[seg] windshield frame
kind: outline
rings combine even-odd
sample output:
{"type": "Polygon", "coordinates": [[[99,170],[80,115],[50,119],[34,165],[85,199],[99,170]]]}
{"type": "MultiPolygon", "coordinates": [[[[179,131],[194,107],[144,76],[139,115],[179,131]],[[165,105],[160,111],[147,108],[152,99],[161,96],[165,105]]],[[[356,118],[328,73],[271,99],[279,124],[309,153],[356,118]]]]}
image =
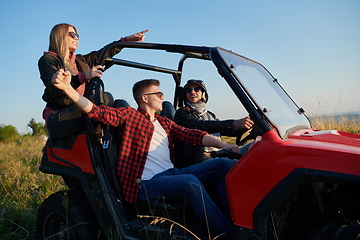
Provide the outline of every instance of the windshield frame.
{"type": "Polygon", "coordinates": [[[219,47],[211,49],[210,54],[214,63],[219,69],[221,73],[239,99],[255,121],[259,121],[262,129],[266,132],[274,127],[282,138],[287,138],[291,132],[301,129],[311,129],[312,127],[309,118],[304,114],[304,110],[300,108],[296,104],[267,69],[262,64],[240,55],[222,48],[219,47]]]}

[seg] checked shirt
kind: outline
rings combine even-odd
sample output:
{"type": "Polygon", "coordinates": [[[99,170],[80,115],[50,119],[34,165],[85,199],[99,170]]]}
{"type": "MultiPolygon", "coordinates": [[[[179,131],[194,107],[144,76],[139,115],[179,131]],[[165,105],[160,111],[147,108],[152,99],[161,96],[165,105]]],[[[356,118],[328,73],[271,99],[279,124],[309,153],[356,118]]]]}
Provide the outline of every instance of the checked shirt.
{"type": "MultiPolygon", "coordinates": [[[[131,107],[115,108],[94,105],[88,116],[95,121],[114,127],[118,127],[119,141],[119,146],[117,172],[124,197],[127,202],[132,203],[137,202],[141,176],[143,172],[149,149],[152,136],[154,132],[154,125],[151,123],[149,114],[139,107],[137,110],[131,107]]],[[[201,145],[203,137],[208,133],[199,130],[186,128],[178,125],[169,119],[156,114],[156,118],[167,133],[168,138],[171,161],[174,161],[174,138],[183,142],[194,145],[201,145]]]]}

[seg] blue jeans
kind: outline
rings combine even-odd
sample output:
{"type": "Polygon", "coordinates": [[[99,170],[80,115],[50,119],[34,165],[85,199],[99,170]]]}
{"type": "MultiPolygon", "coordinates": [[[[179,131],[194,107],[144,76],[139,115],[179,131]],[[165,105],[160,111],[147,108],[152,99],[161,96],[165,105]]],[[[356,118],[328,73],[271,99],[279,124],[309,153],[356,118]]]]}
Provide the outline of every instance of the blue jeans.
{"type": "Polygon", "coordinates": [[[207,222],[211,230],[217,235],[225,233],[224,239],[229,239],[234,238],[234,227],[231,220],[225,182],[225,176],[236,162],[228,159],[219,158],[206,161],[181,169],[173,168],[162,172],[154,176],[148,181],[143,181],[139,193],[139,201],[144,201],[152,199],[157,199],[161,197],[171,200],[180,200],[185,199],[187,203],[191,206],[195,213],[202,221],[207,222]],[[204,186],[211,185],[217,186],[217,192],[220,204],[219,208],[210,197],[204,186]]]}

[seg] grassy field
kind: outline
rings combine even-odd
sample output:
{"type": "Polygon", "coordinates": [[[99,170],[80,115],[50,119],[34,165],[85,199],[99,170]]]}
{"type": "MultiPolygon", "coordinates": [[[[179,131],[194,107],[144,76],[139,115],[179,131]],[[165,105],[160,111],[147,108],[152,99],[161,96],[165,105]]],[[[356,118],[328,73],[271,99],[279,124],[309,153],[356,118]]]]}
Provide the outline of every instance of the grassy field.
{"type": "Polygon", "coordinates": [[[34,239],[36,211],[43,200],[49,195],[65,187],[61,179],[57,176],[50,175],[41,173],[38,169],[42,151],[44,144],[43,140],[33,137],[20,137],[9,142],[0,143],[0,239],[18,240],[23,239],[34,239]]]}
{"type": "Polygon", "coordinates": [[[357,115],[353,115],[345,116],[347,115],[344,115],[340,116],[335,116],[319,117],[315,117],[311,118],[313,127],[318,130],[332,130],[334,129],[353,133],[360,134],[360,120],[357,115]]]}
{"type": "MultiPolygon", "coordinates": [[[[33,137],[21,137],[7,142],[0,142],[0,239],[18,240],[25,239],[34,239],[36,212],[42,201],[51,194],[62,189],[65,189],[65,185],[59,177],[41,173],[38,168],[44,143],[42,139],[33,137]]],[[[334,121],[322,118],[311,118],[314,126],[318,130],[335,129],[360,134],[360,124],[359,119],[352,119],[346,118],[334,121]]],[[[234,141],[233,137],[232,139],[226,139],[226,141],[234,141]]]]}

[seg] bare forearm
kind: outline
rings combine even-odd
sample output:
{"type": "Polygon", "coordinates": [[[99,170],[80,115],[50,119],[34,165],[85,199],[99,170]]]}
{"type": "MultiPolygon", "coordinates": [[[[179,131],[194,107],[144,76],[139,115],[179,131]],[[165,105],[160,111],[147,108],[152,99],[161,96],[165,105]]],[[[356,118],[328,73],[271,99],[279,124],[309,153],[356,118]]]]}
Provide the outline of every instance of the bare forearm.
{"type": "Polygon", "coordinates": [[[219,148],[226,149],[224,148],[229,148],[230,145],[225,143],[214,137],[210,135],[205,135],[202,140],[202,145],[205,146],[209,146],[219,148]]]}
{"type": "Polygon", "coordinates": [[[70,84],[71,79],[71,75],[69,71],[64,71],[63,69],[59,69],[53,76],[52,81],[53,85],[64,92],[74,103],[82,112],[87,113],[91,110],[93,106],[92,102],[87,99],[77,92],[70,84]]]}
{"type": "Polygon", "coordinates": [[[202,140],[202,141],[203,146],[209,146],[224,149],[230,149],[235,152],[240,153],[240,150],[238,146],[232,145],[225,143],[218,139],[210,135],[205,135],[202,140]]]}
{"type": "Polygon", "coordinates": [[[82,112],[87,113],[92,109],[93,105],[93,103],[86,98],[80,94],[74,89],[71,86],[65,90],[64,91],[68,96],[74,103],[82,112]]]}

